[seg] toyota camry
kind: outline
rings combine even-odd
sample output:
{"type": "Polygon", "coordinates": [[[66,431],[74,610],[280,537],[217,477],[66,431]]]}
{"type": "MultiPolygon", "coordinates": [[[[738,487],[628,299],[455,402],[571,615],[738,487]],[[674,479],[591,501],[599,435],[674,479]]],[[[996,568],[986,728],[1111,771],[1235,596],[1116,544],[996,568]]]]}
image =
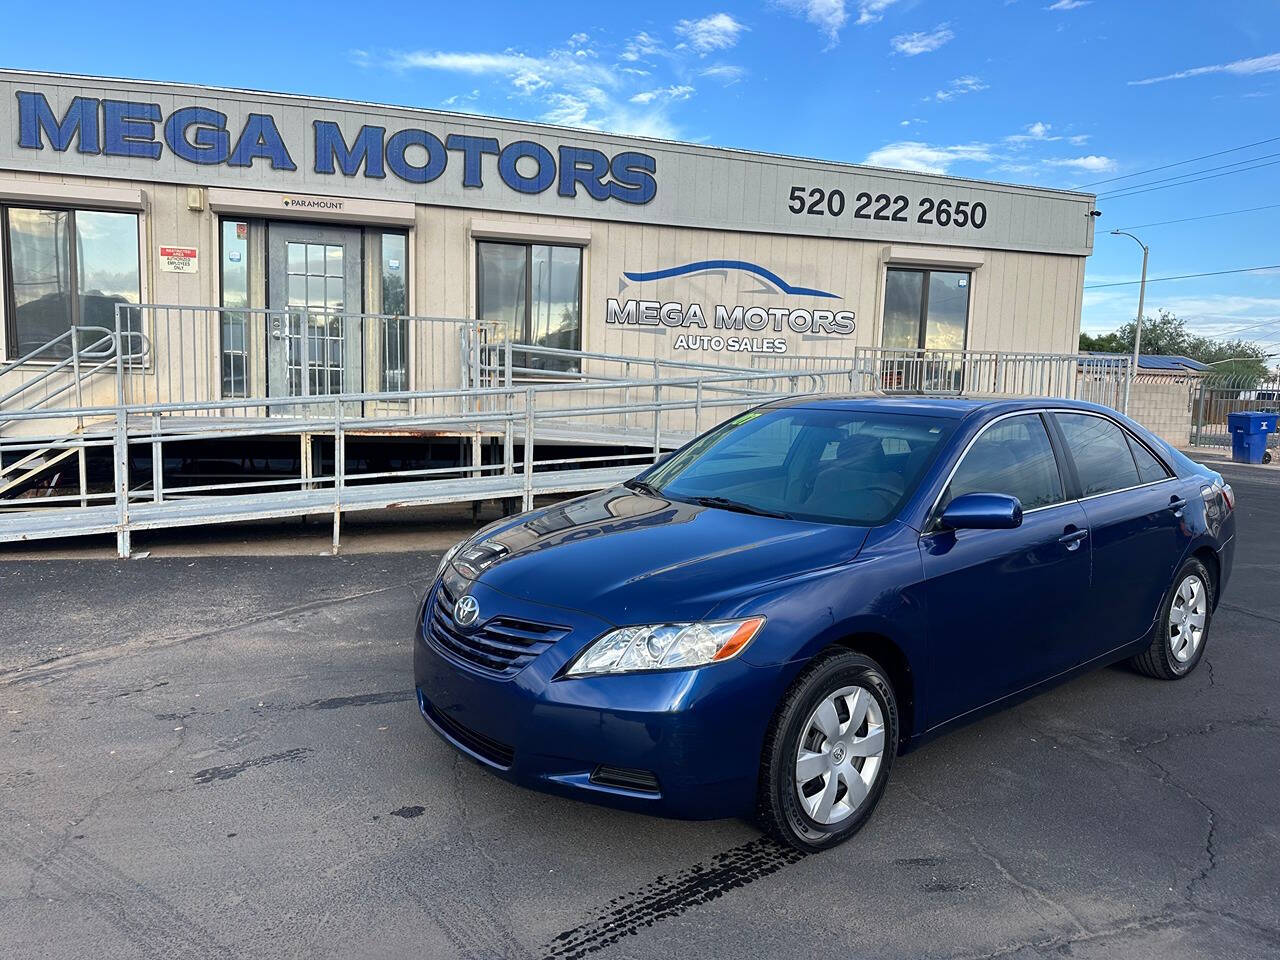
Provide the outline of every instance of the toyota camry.
{"type": "Polygon", "coordinates": [[[1234,492],[1222,478],[1111,409],[1072,401],[900,397],[800,398],[766,404],[724,422],[621,486],[498,521],[447,552],[423,600],[414,641],[416,693],[425,721],[451,745],[503,777],[527,786],[655,814],[691,818],[753,815],[777,838],[805,851],[824,849],[849,837],[866,822],[885,790],[895,756],[955,727],[1096,667],[1127,659],[1139,673],[1166,681],[1186,677],[1203,657],[1214,611],[1231,572],[1234,526],[1234,492]]]}

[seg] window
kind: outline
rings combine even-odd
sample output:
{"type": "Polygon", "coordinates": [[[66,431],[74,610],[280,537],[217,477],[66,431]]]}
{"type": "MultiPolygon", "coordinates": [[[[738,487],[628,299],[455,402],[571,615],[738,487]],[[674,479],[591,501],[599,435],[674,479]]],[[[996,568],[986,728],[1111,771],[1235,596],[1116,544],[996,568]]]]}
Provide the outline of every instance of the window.
{"type": "Polygon", "coordinates": [[[404,318],[408,311],[407,284],[407,234],[394,232],[380,232],[373,237],[380,269],[380,298],[378,312],[392,318],[382,321],[381,366],[380,389],[384,391],[403,391],[409,388],[408,358],[409,348],[408,341],[409,321],[404,318]]]}
{"type": "MultiPolygon", "coordinates": [[[[964,349],[967,337],[970,273],[891,268],[887,271],[882,346],[891,350],[938,350],[959,351],[964,349]]],[[[963,389],[961,365],[944,360],[921,364],[903,363],[900,356],[895,359],[892,354],[884,360],[883,381],[887,390],[959,391],[963,389]]]]}
{"type": "Polygon", "coordinates": [[[835,409],[788,408],[746,413],[712,431],[648,473],[644,479],[672,499],[696,502],[701,497],[723,498],[755,510],[781,514],[799,520],[871,525],[887,521],[911,495],[939,446],[952,429],[952,421],[938,421],[928,417],[835,409]]]}
{"type": "Polygon", "coordinates": [[[887,348],[945,350],[962,350],[966,345],[970,274],[966,272],[952,272],[891,268],[887,271],[884,324],[882,346],[887,348]]]}
{"type": "Polygon", "coordinates": [[[943,506],[956,497],[970,493],[998,493],[1016,497],[1025,511],[1063,502],[1063,487],[1055,456],[1042,420],[1038,414],[1028,414],[997,421],[983,432],[968,450],[952,478],[943,501],[943,506]]]}
{"type": "MultiPolygon", "coordinates": [[[[138,215],[133,213],[12,207],[0,208],[6,265],[5,299],[10,357],[20,357],[45,345],[76,326],[93,326],[115,331],[116,305],[140,303],[140,269],[138,215]]],[[[70,337],[41,355],[42,360],[70,356],[70,337]]],[[[121,323],[126,330],[139,330],[138,310],[125,310],[121,323]]]]}
{"type": "MultiPolygon", "coordinates": [[[[581,344],[582,250],[576,247],[500,242],[478,242],[477,312],[480,320],[496,324],[497,338],[519,344],[566,349],[579,349],[581,344]]],[[[576,363],[572,359],[519,351],[513,354],[513,366],[537,370],[576,372],[576,363]]]]}
{"type": "MultiPolygon", "coordinates": [[[[230,308],[249,308],[248,222],[223,220],[221,226],[221,274],[222,306],[230,308]]],[[[221,328],[221,369],[223,397],[244,397],[248,395],[249,328],[250,316],[247,312],[223,312],[221,328]]]]}
{"type": "Polygon", "coordinates": [[[1125,432],[1112,422],[1101,417],[1084,414],[1059,413],[1054,415],[1060,427],[1076,467],[1082,496],[1096,495],[1136,486],[1140,481],[1137,467],[1125,432]]]}
{"type": "Polygon", "coordinates": [[[1140,481],[1144,483],[1151,483],[1158,482],[1167,478],[1169,474],[1163,463],[1142,444],[1131,435],[1126,434],[1138,470],[1140,481]]]}

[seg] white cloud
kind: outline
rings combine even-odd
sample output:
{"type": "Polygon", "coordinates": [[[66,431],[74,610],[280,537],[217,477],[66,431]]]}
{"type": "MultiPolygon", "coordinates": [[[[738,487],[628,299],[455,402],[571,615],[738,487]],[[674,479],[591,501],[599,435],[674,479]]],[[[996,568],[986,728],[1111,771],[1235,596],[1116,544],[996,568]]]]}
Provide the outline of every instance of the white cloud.
{"type": "Polygon", "coordinates": [[[966,75],[954,79],[944,88],[937,91],[930,97],[925,97],[926,101],[931,99],[940,102],[946,102],[961,96],[982,91],[988,89],[988,85],[978,77],[970,75],[966,75]]]}
{"type": "Polygon", "coordinates": [[[1198,67],[1170,74],[1138,80],[1129,81],[1129,85],[1148,85],[1173,80],[1185,79],[1210,74],[1224,73],[1236,76],[1249,76],[1280,71],[1280,52],[1267,55],[1225,63],[1198,67]]]}
{"type": "Polygon", "coordinates": [[[889,144],[874,151],[867,156],[864,162],[870,165],[922,172],[944,174],[955,164],[965,162],[991,162],[994,158],[989,144],[977,143],[946,146],[938,146],[916,141],[902,141],[889,144]]]}
{"type": "Polygon", "coordinates": [[[894,51],[905,56],[914,56],[935,51],[954,38],[954,34],[949,28],[949,24],[943,23],[931,31],[906,33],[893,37],[890,42],[894,51]]]}
{"type": "Polygon", "coordinates": [[[678,140],[683,134],[672,114],[696,93],[689,78],[697,73],[727,85],[743,78],[747,71],[732,64],[703,64],[698,48],[717,49],[729,44],[729,37],[747,29],[727,15],[713,15],[698,21],[684,21],[686,41],[678,47],[667,46],[661,37],[643,31],[628,38],[621,48],[598,48],[586,33],[574,33],[565,43],[542,52],[508,49],[501,51],[455,51],[427,50],[350,54],[351,59],[405,73],[430,71],[474,78],[477,88],[469,96],[454,95],[440,103],[447,108],[467,109],[466,104],[482,97],[487,104],[506,97],[514,115],[562,125],[678,140]]]}
{"type": "Polygon", "coordinates": [[[643,91],[637,93],[630,97],[630,102],[637,104],[648,104],[656,101],[675,102],[689,99],[695,91],[695,88],[689,85],[672,85],[667,87],[643,91]]]}
{"type": "Polygon", "coordinates": [[[629,39],[620,56],[621,60],[631,62],[662,53],[664,49],[661,41],[646,32],[642,31],[629,39]]]}
{"type": "MultiPolygon", "coordinates": [[[[840,31],[848,20],[845,0],[776,0],[779,6],[817,26],[826,38],[830,47],[838,43],[840,31]]],[[[862,6],[886,7],[896,0],[863,0],[862,6]]],[[[860,19],[859,23],[865,22],[860,19]]],[[[873,18],[878,20],[879,16],[873,18]]]]}
{"type": "MultiPolygon", "coordinates": [[[[859,13],[856,25],[863,25],[880,21],[883,17],[885,10],[898,0],[860,0],[858,5],[859,13]]],[[[843,3],[839,3],[842,8],[843,3]]]]}
{"type": "Polygon", "coordinates": [[[1077,157],[1041,159],[1040,163],[1048,166],[1065,168],[1089,172],[1108,172],[1116,168],[1116,161],[1109,157],[1098,155],[1087,155],[1077,157]]]}
{"type": "Polygon", "coordinates": [[[699,71],[700,76],[717,80],[726,85],[730,85],[743,79],[747,73],[745,68],[737,65],[727,64],[715,64],[699,71]]]}
{"type": "Polygon", "coordinates": [[[1044,9],[1062,12],[1080,8],[1090,4],[1093,0],[1057,0],[1044,9]]]}
{"type": "Polygon", "coordinates": [[[1006,143],[1017,146],[1024,146],[1031,143],[1042,142],[1056,142],[1063,141],[1075,145],[1082,145],[1090,139],[1088,134],[1066,135],[1053,132],[1053,125],[1042,121],[1037,121],[1025,127],[1023,131],[1017,134],[1010,135],[1004,138],[1006,143]]]}
{"type": "Polygon", "coordinates": [[[749,29],[729,14],[720,12],[695,20],[681,20],[674,27],[676,34],[684,38],[694,50],[703,55],[713,51],[727,49],[736,45],[740,34],[749,29]]]}

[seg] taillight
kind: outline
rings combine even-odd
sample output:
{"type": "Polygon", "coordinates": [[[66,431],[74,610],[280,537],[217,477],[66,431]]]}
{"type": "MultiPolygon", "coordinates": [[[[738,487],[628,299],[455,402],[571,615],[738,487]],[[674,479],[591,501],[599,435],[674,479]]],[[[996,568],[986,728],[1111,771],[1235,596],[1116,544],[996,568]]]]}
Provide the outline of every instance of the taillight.
{"type": "Polygon", "coordinates": [[[1233,511],[1235,507],[1235,497],[1233,487],[1228,483],[1224,482],[1221,487],[1223,499],[1229,511],[1233,511]]]}

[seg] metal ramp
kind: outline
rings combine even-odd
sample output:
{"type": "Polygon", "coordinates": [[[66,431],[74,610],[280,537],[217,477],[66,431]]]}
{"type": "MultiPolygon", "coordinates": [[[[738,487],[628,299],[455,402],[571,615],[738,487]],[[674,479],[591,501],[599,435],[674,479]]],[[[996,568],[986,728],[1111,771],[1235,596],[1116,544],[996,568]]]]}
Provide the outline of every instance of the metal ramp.
{"type": "Polygon", "coordinates": [[[127,305],[117,310],[115,331],[81,327],[0,368],[0,543],[114,533],[120,557],[130,555],[132,532],[307,515],[331,515],[336,551],[344,512],[519,498],[527,509],[538,495],[586,492],[618,483],[716,423],[767,400],[794,395],[888,391],[1103,397],[1115,393],[1126,368],[1074,356],[856,348],[851,356],[754,357],[752,367],[574,351],[503,341],[491,325],[473,320],[335,314],[328,320],[365,331],[406,331],[410,351],[434,378],[427,389],[363,389],[364,384],[326,383],[327,393],[309,392],[310,376],[301,376],[301,394],[276,395],[265,373],[244,356],[226,380],[215,334],[233,322],[248,328],[271,319],[273,311],[127,305]],[[221,440],[263,441],[297,445],[291,475],[238,474],[194,483],[164,476],[165,452],[221,440]],[[408,446],[442,437],[462,440],[451,466],[431,465],[430,451],[389,464],[348,454],[348,441],[405,438],[408,446]],[[78,463],[78,491],[23,499],[5,495],[75,457],[78,463]],[[84,472],[88,453],[110,464],[111,482],[90,490],[84,472]],[[150,450],[151,476],[133,466],[132,454],[150,450]]]}
{"type": "Polygon", "coordinates": [[[480,499],[521,499],[528,506],[534,496],[587,492],[618,484],[638,472],[635,467],[551,470],[533,474],[529,481],[518,475],[375,484],[343,488],[337,496],[334,488],[253,494],[184,497],[161,503],[128,504],[123,517],[117,504],[105,504],[77,510],[52,508],[0,515],[0,542],[25,542],[45,539],[150,530],[326,514],[335,514],[335,548],[338,542],[338,514],[355,512],[470,502],[480,499]]]}

